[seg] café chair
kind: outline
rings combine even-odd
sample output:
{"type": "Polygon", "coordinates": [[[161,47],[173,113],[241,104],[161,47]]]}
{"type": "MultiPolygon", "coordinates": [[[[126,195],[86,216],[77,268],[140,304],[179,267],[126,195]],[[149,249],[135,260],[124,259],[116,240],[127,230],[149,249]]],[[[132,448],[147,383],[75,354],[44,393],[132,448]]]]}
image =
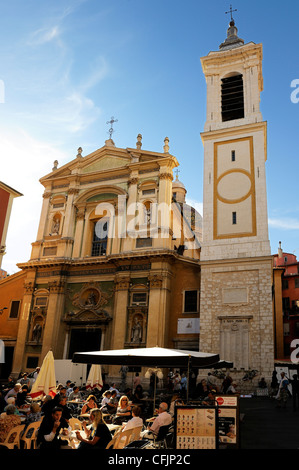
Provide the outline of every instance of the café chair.
{"type": "Polygon", "coordinates": [[[159,431],[157,436],[154,435],[153,443],[153,447],[155,448],[164,449],[168,449],[167,438],[172,437],[173,433],[171,432],[170,431],[170,426],[172,425],[164,425],[159,428],[159,431]]]}
{"type": "Polygon", "coordinates": [[[16,426],[10,430],[4,442],[0,443],[1,446],[5,446],[9,449],[14,449],[16,445],[19,450],[20,448],[20,437],[25,427],[24,423],[23,425],[20,425],[16,426]],[[9,442],[12,436],[14,439],[10,442],[9,442]]]}
{"type": "Polygon", "coordinates": [[[125,447],[133,440],[132,437],[138,435],[140,438],[140,434],[142,427],[138,427],[140,428],[133,428],[126,431],[118,432],[114,437],[108,444],[105,449],[113,448],[111,449],[122,449],[125,447]]]}
{"type": "Polygon", "coordinates": [[[32,444],[33,442],[33,448],[36,449],[37,447],[37,443],[36,445],[37,439],[37,432],[40,426],[41,422],[42,421],[37,421],[29,424],[25,430],[24,434],[21,436],[21,440],[24,444],[24,449],[31,449],[32,444]]]}

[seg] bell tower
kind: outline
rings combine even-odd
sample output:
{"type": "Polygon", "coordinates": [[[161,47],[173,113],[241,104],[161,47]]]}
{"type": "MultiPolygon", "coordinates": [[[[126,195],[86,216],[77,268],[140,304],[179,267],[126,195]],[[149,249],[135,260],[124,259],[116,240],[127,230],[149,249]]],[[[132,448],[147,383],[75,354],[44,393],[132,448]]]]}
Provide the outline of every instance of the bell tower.
{"type": "Polygon", "coordinates": [[[219,50],[200,58],[207,85],[207,115],[202,138],[204,149],[203,240],[201,251],[201,283],[200,350],[220,353],[221,359],[233,361],[237,369],[257,369],[267,375],[273,369],[273,338],[271,289],[272,283],[272,262],[268,231],[267,202],[265,164],[267,157],[267,123],[263,121],[260,109],[260,95],[263,90],[262,61],[262,45],[251,42],[245,44],[243,39],[239,38],[235,20],[231,17],[225,41],[219,46],[219,50]]]}

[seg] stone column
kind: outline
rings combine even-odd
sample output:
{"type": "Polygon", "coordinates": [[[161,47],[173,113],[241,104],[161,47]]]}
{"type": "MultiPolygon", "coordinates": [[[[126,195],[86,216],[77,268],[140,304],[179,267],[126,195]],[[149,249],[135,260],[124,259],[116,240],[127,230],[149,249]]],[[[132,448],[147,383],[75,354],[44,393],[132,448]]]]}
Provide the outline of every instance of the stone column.
{"type": "Polygon", "coordinates": [[[63,312],[64,300],[64,295],[65,281],[61,279],[49,281],[49,286],[50,296],[49,294],[47,313],[44,331],[41,357],[42,361],[50,349],[53,351],[54,358],[62,358],[63,354],[63,341],[61,327],[61,320],[63,312]]]}
{"type": "Polygon", "coordinates": [[[134,225],[134,220],[136,216],[136,207],[138,191],[137,184],[138,186],[138,171],[132,172],[131,177],[128,183],[129,185],[128,192],[127,209],[126,232],[126,237],[122,240],[122,244],[123,248],[122,251],[129,251],[135,248],[135,243],[136,243],[135,239],[131,235],[135,233],[136,228],[134,225]]]}
{"type": "MultiPolygon", "coordinates": [[[[117,274],[114,281],[115,283],[114,308],[112,330],[111,343],[111,349],[123,349],[126,338],[127,322],[128,290],[129,292],[130,279],[129,275],[121,274],[119,277],[117,274]]],[[[119,370],[120,366],[116,366],[110,369],[110,374],[117,375],[119,370]]]]}
{"type": "Polygon", "coordinates": [[[75,210],[74,202],[75,196],[79,193],[79,189],[73,187],[68,189],[68,196],[66,206],[64,222],[62,234],[63,239],[65,237],[69,238],[74,236],[74,232],[75,210]]]}
{"type": "Polygon", "coordinates": [[[153,347],[157,346],[162,347],[167,347],[168,345],[167,325],[169,308],[169,297],[170,291],[169,284],[170,280],[168,276],[160,270],[160,272],[156,271],[151,273],[148,279],[150,286],[148,314],[148,321],[147,332],[146,347],[153,347]]]}
{"type": "Polygon", "coordinates": [[[171,240],[170,231],[172,222],[171,219],[171,212],[172,190],[172,182],[173,178],[172,171],[167,170],[161,171],[163,169],[160,169],[159,182],[159,189],[158,208],[157,219],[156,217],[158,232],[158,237],[154,239],[154,248],[162,248],[171,249],[171,240]]]}
{"type": "Polygon", "coordinates": [[[39,226],[37,236],[37,241],[42,240],[43,240],[45,232],[45,227],[47,222],[48,222],[49,202],[50,204],[51,191],[46,190],[43,194],[43,201],[39,226]]]}
{"type": "Polygon", "coordinates": [[[83,233],[84,225],[85,209],[84,209],[77,211],[76,220],[76,225],[74,239],[73,253],[72,257],[75,258],[80,258],[81,254],[81,250],[83,233]]]}
{"type": "Polygon", "coordinates": [[[22,308],[19,323],[16,345],[14,351],[14,357],[12,370],[12,374],[16,376],[25,369],[26,365],[24,362],[25,358],[25,352],[30,314],[32,303],[32,296],[34,291],[35,285],[35,278],[37,272],[33,271],[28,273],[26,280],[24,284],[24,294],[22,302],[22,308]]]}

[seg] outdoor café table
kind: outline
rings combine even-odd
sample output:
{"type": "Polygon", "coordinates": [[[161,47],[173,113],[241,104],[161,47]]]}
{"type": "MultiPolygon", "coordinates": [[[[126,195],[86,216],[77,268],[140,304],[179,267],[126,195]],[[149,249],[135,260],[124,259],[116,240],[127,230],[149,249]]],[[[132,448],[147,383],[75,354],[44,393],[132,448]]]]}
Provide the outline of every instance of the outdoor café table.
{"type": "Polygon", "coordinates": [[[86,401],[80,400],[69,400],[68,402],[67,400],[67,405],[72,409],[75,414],[79,414],[82,407],[85,402],[86,401]]]}
{"type": "Polygon", "coordinates": [[[77,418],[84,420],[90,420],[90,413],[85,413],[77,416],[79,417],[77,418]]]}

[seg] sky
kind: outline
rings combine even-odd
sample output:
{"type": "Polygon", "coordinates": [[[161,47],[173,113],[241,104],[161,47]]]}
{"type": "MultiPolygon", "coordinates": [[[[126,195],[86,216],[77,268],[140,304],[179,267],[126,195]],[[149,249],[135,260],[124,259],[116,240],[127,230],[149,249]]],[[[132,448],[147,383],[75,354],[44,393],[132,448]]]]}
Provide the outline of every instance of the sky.
{"type": "MultiPolygon", "coordinates": [[[[10,274],[20,271],[16,264],[30,260],[31,245],[36,239],[44,189],[38,179],[52,171],[55,159],[59,167],[76,158],[78,146],[83,148],[83,157],[103,146],[109,135],[107,121],[115,116],[113,140],[118,148],[135,147],[137,135],[142,134],[142,149],[163,152],[164,138],[169,137],[170,153],[180,161],[179,178],[187,188],[187,200],[202,213],[203,187],[203,147],[200,134],[203,130],[206,116],[206,84],[199,59],[212,51],[216,51],[225,39],[230,15],[225,13],[230,9],[230,2],[222,0],[112,0],[12,0],[8,2],[0,0],[1,13],[0,18],[0,180],[24,195],[14,200],[2,266],[10,274]]],[[[263,43],[263,64],[264,90],[261,95],[261,111],[268,124],[268,159],[266,163],[269,233],[272,254],[276,253],[281,240],[284,252],[295,253],[299,257],[299,202],[297,187],[299,164],[298,142],[299,102],[298,32],[299,0],[288,0],[283,7],[279,1],[235,0],[231,6],[238,11],[233,13],[239,35],[246,42],[263,43]]]]}

